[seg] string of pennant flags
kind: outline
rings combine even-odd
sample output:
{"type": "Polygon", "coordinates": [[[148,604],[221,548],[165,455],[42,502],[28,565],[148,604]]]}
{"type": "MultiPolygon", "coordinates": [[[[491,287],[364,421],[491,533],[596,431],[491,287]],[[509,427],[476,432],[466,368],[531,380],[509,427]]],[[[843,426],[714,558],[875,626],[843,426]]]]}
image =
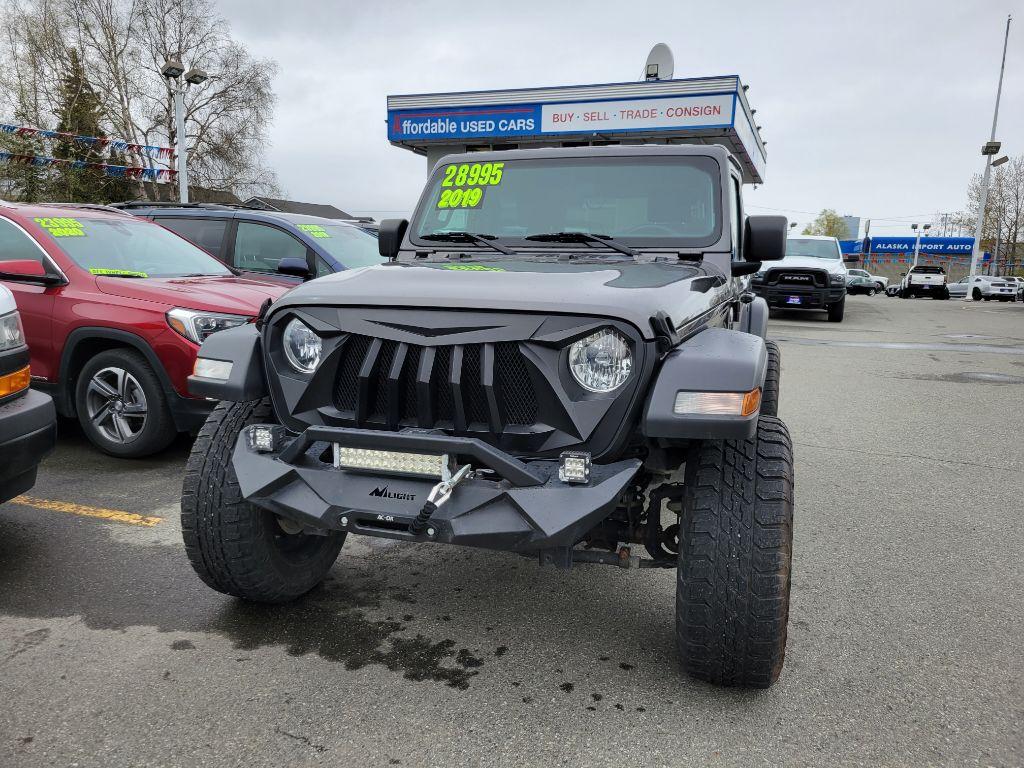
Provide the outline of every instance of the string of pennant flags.
{"type": "Polygon", "coordinates": [[[31,127],[0,123],[0,133],[11,134],[23,137],[37,137],[45,139],[59,139],[74,142],[83,145],[102,149],[107,148],[120,152],[131,152],[159,159],[171,159],[175,153],[171,148],[158,146],[138,144],[117,139],[80,135],[31,127]]]}
{"type": "Polygon", "coordinates": [[[177,176],[177,170],[127,166],[79,160],[73,160],[33,155],[16,154],[0,150],[0,162],[4,162],[41,167],[51,167],[57,165],[64,165],[76,169],[87,169],[101,171],[108,177],[159,182],[173,181],[177,176]]]}

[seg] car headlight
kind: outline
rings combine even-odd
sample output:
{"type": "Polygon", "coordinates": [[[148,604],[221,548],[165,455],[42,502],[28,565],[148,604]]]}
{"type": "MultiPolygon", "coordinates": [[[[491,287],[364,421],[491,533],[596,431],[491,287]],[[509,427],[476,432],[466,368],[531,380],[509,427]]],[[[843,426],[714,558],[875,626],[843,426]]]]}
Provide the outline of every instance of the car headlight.
{"type": "Polygon", "coordinates": [[[252,319],[247,316],[206,312],[181,308],[174,308],[166,313],[167,321],[171,328],[181,335],[193,342],[200,344],[208,337],[215,332],[247,323],[252,319]]]}
{"type": "Polygon", "coordinates": [[[5,351],[23,346],[26,344],[23,327],[19,312],[16,310],[0,317],[0,351],[5,351]]]}
{"type": "Polygon", "coordinates": [[[831,283],[835,285],[841,285],[846,283],[846,276],[840,273],[834,273],[830,275],[831,283]]]}
{"type": "Polygon", "coordinates": [[[309,374],[315,371],[321,361],[322,349],[322,339],[302,321],[296,318],[291,320],[285,328],[282,339],[286,358],[290,364],[296,371],[309,374]]]}
{"type": "Polygon", "coordinates": [[[615,390],[627,380],[631,372],[632,358],[627,340],[619,333],[610,329],[603,329],[572,344],[569,351],[569,366],[572,376],[583,388],[593,392],[605,393],[615,390]]]}

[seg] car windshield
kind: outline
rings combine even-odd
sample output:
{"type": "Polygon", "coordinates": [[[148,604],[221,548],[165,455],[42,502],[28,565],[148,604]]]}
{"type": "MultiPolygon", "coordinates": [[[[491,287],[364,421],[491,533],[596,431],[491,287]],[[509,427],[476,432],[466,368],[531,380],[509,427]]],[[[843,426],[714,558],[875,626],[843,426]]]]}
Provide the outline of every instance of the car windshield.
{"type": "Polygon", "coordinates": [[[327,252],[345,268],[352,269],[380,264],[383,260],[379,252],[377,236],[355,226],[338,223],[330,223],[321,219],[297,222],[295,226],[311,237],[327,252]]]}
{"type": "Polygon", "coordinates": [[[834,260],[841,260],[841,254],[836,241],[830,239],[826,240],[795,238],[787,239],[786,252],[786,257],[795,256],[834,260]]]}
{"type": "MultiPolygon", "coordinates": [[[[531,236],[591,234],[636,247],[702,247],[718,242],[721,232],[719,164],[711,157],[664,156],[658,157],[596,157],[517,159],[505,161],[467,162],[439,166],[431,178],[411,226],[414,242],[435,247],[445,233],[474,234],[533,248],[566,247],[567,238],[528,240],[531,236]]],[[[602,248],[599,243],[573,239],[578,247],[602,248]]],[[[467,238],[461,237],[458,242],[462,248],[467,238]]]]}
{"type": "Polygon", "coordinates": [[[155,224],[126,217],[110,218],[62,217],[36,218],[35,222],[54,239],[67,256],[79,266],[93,274],[120,277],[227,276],[233,274],[217,260],[186,240],[155,224]]]}

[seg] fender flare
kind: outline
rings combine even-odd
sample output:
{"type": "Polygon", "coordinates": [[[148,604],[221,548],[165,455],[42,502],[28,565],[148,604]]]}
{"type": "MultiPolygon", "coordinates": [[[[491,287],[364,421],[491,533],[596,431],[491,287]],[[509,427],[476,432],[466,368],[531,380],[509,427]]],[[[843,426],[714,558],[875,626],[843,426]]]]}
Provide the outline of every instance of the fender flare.
{"type": "Polygon", "coordinates": [[[745,393],[764,386],[768,357],[764,339],[754,334],[723,328],[709,328],[679,344],[666,355],[650,389],[642,420],[642,432],[646,437],[670,442],[712,439],[746,439],[754,436],[760,409],[748,416],[693,414],[677,414],[673,411],[678,392],[718,392],[745,393]]]}
{"type": "Polygon", "coordinates": [[[192,375],[188,376],[188,389],[192,395],[234,402],[242,402],[261,399],[269,394],[263,365],[261,333],[253,322],[214,333],[203,342],[198,353],[198,358],[227,362],[232,364],[227,379],[216,379],[192,375]]]}
{"type": "Polygon", "coordinates": [[[769,314],[769,307],[764,297],[755,297],[753,301],[741,304],[738,330],[757,336],[763,339],[766,337],[769,314]]]}

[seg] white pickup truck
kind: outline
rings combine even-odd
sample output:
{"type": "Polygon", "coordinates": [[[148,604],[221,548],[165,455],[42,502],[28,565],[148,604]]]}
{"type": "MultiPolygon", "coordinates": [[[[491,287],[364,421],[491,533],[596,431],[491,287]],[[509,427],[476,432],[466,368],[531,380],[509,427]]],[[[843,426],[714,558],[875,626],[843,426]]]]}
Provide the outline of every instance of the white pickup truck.
{"type": "Polygon", "coordinates": [[[942,267],[929,265],[916,265],[906,274],[901,282],[899,293],[900,298],[912,298],[920,296],[929,296],[935,299],[949,299],[950,294],[946,284],[946,273],[942,267]]]}

